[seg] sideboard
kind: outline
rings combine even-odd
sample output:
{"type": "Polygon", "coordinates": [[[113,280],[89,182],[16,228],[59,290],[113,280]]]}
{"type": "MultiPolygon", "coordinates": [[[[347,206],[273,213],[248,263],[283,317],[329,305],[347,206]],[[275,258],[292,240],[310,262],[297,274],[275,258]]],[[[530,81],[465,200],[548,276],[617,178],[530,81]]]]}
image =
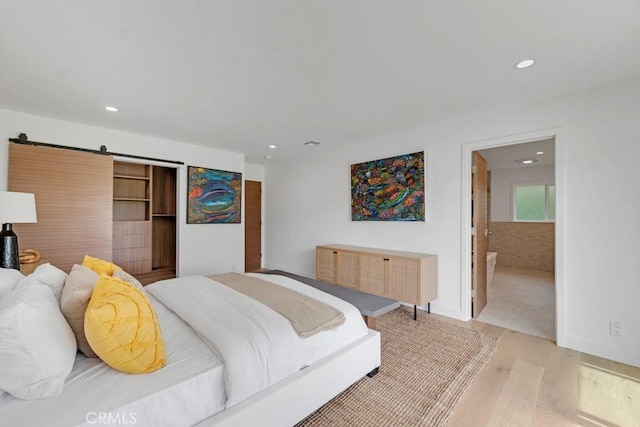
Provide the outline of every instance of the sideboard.
{"type": "Polygon", "coordinates": [[[429,306],[430,302],[437,298],[437,256],[432,254],[387,250],[383,249],[335,244],[316,246],[316,279],[325,282],[356,289],[360,291],[393,299],[414,305],[414,317],[416,306],[429,306]]]}

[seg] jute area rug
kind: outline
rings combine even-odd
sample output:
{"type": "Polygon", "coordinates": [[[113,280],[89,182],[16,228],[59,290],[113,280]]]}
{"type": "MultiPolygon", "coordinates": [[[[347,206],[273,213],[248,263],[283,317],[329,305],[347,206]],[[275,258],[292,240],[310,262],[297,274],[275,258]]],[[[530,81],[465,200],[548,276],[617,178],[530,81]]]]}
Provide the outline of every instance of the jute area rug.
{"type": "Polygon", "coordinates": [[[485,365],[498,345],[499,338],[446,323],[423,315],[414,321],[411,313],[401,309],[396,309],[376,319],[376,329],[381,332],[382,344],[382,361],[379,373],[372,378],[363,378],[296,426],[443,426],[480,369],[485,365]]]}

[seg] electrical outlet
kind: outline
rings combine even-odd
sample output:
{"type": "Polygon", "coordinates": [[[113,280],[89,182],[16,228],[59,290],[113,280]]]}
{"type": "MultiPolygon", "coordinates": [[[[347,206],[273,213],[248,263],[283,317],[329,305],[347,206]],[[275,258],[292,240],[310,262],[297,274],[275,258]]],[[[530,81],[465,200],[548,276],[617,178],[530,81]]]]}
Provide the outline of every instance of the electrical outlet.
{"type": "Polygon", "coordinates": [[[621,336],[623,335],[622,326],[622,322],[618,321],[612,321],[614,320],[610,321],[610,334],[613,335],[617,336],[621,336]]]}

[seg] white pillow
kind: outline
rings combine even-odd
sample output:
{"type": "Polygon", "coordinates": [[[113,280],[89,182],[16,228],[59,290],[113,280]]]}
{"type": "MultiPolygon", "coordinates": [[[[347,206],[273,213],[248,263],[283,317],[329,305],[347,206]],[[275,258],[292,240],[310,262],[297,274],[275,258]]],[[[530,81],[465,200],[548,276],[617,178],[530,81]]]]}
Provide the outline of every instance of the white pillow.
{"type": "Polygon", "coordinates": [[[0,268],[0,300],[5,295],[14,289],[19,281],[25,277],[21,272],[15,269],[0,268]]]}
{"type": "Polygon", "coordinates": [[[49,287],[52,291],[58,302],[59,302],[62,294],[62,292],[67,275],[65,272],[48,263],[46,263],[37,267],[34,272],[24,278],[17,284],[16,289],[19,289],[26,286],[43,284],[49,287]]]}
{"type": "Polygon", "coordinates": [[[26,286],[20,289],[16,289],[3,297],[0,303],[0,388],[20,399],[38,399],[53,396],[61,393],[66,379],[73,367],[77,350],[74,334],[61,313],[58,304],[50,288],[43,286],[26,286]]]}

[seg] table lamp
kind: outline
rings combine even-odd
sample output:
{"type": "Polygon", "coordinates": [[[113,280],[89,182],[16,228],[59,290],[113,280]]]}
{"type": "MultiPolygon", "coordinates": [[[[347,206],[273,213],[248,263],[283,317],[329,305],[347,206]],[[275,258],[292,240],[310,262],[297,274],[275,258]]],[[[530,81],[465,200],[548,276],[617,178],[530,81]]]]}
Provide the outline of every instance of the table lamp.
{"type": "Polygon", "coordinates": [[[0,223],[2,223],[2,230],[0,233],[0,267],[20,270],[18,242],[16,234],[12,230],[12,223],[33,223],[37,222],[35,199],[34,194],[17,192],[0,191],[0,223]]]}

